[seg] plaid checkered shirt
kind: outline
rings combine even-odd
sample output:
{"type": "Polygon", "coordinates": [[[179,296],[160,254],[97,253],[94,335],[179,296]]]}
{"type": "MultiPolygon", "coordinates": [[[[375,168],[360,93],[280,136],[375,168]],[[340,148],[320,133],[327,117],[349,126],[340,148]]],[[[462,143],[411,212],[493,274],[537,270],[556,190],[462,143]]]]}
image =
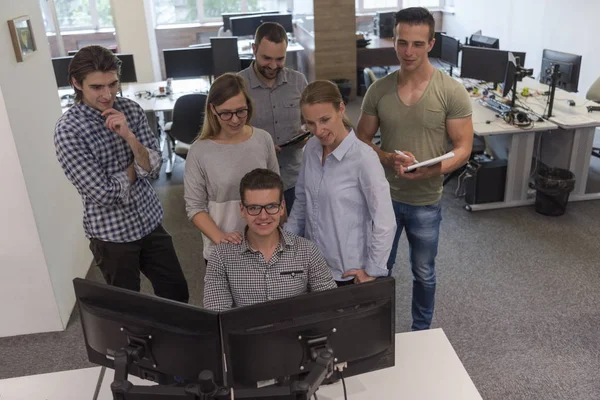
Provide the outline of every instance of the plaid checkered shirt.
{"type": "Polygon", "coordinates": [[[280,230],[280,241],[273,255],[267,264],[261,252],[251,249],[245,235],[241,244],[222,243],[216,246],[209,259],[205,278],[204,297],[204,307],[211,310],[220,311],[235,307],[240,307],[268,301],[296,296],[309,292],[333,289],[337,286],[323,257],[315,244],[292,233],[280,230]]]}
{"type": "Polygon", "coordinates": [[[156,178],[161,168],[162,160],[156,137],[150,129],[145,113],[136,102],[117,96],[113,108],[125,115],[129,128],[140,142],[148,150],[151,168],[150,173],[134,162],[133,152],[125,140],[107,128],[101,112],[83,103],[79,103],[71,107],[58,121],[55,128],[54,141],[58,160],[67,177],[74,185],[82,197],[84,210],[83,223],[86,237],[113,242],[130,242],[140,239],[154,230],[162,222],[163,210],[156,194],[150,183],[149,178],[156,178]],[[126,170],[133,162],[137,177],[136,181],[130,185],[126,170]]]}

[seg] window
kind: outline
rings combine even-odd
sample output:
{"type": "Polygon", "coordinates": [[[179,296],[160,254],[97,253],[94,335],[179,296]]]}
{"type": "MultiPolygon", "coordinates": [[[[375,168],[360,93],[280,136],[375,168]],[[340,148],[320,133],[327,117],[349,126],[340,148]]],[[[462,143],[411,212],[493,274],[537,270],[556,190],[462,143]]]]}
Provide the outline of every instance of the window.
{"type": "MultiPolygon", "coordinates": [[[[54,10],[61,31],[86,30],[98,30],[104,28],[114,28],[110,4],[110,0],[54,0],[54,10]]],[[[41,7],[45,26],[47,32],[55,32],[49,0],[40,0],[41,7]]]]}
{"type": "Polygon", "coordinates": [[[195,23],[207,21],[220,21],[222,13],[236,12],[259,11],[285,9],[286,0],[180,0],[154,0],[154,6],[157,25],[178,24],[195,23]],[[283,7],[280,7],[280,3],[283,3],[283,7]]]}
{"type": "Polygon", "coordinates": [[[441,7],[443,0],[355,0],[356,10],[358,12],[369,12],[398,10],[404,8],[421,6],[419,7],[436,8],[441,7]]]}

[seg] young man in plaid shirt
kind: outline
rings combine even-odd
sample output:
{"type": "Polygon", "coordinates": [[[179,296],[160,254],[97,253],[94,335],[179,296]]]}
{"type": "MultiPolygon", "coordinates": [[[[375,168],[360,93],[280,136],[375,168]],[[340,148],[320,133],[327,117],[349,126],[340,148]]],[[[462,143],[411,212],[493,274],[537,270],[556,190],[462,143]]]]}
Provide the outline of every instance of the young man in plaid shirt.
{"type": "Polygon", "coordinates": [[[69,80],[74,87],[76,103],[56,123],[54,141],[58,160],[68,178],[74,185],[82,197],[84,209],[83,224],[95,260],[108,284],[136,291],[140,291],[140,271],[151,280],[156,295],[186,303],[189,297],[187,284],[173,246],[172,239],[162,226],[163,209],[149,180],[158,176],[162,162],[157,141],[150,128],[143,110],[138,104],[128,99],[116,96],[119,87],[120,61],[112,52],[100,46],[89,46],[78,51],[69,65],[69,80]]]}
{"type": "Polygon", "coordinates": [[[204,299],[204,307],[211,310],[220,311],[235,307],[246,306],[267,301],[296,296],[309,292],[333,289],[337,286],[323,257],[314,243],[279,228],[281,218],[285,210],[285,202],[283,198],[283,183],[278,174],[266,169],[255,169],[244,176],[240,184],[240,211],[247,222],[247,226],[241,244],[222,243],[215,247],[209,259],[205,278],[204,299]]]}

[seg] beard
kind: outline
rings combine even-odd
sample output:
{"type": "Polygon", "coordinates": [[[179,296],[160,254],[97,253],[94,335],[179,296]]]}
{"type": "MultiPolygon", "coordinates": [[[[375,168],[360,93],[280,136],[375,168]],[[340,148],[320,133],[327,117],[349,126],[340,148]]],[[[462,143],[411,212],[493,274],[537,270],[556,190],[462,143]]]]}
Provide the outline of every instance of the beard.
{"type": "Polygon", "coordinates": [[[258,71],[264,78],[269,79],[273,79],[277,77],[280,72],[281,72],[282,68],[277,68],[273,70],[267,67],[262,67],[258,65],[257,64],[257,69],[258,71]]]}

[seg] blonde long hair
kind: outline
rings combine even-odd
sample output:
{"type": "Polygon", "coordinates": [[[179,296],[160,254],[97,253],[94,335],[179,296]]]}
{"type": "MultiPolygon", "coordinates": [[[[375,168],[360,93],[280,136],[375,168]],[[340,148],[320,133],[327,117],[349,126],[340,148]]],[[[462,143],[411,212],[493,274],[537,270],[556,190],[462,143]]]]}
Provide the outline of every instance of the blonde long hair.
{"type": "MultiPolygon", "coordinates": [[[[340,106],[343,102],[342,96],[337,86],[333,82],[326,80],[316,80],[309,84],[304,90],[301,96],[300,103],[300,108],[304,105],[322,104],[327,103],[332,104],[336,111],[340,111],[340,106]]],[[[345,127],[354,129],[354,125],[350,121],[344,113],[342,119],[345,127]]]]}
{"type": "Polygon", "coordinates": [[[212,111],[211,106],[219,106],[240,93],[244,94],[248,108],[247,123],[252,119],[253,113],[253,103],[249,95],[244,79],[237,74],[229,73],[225,73],[217,78],[211,85],[205,106],[205,114],[202,129],[198,140],[203,140],[216,137],[220,132],[221,128],[218,120],[218,116],[212,111]]]}

